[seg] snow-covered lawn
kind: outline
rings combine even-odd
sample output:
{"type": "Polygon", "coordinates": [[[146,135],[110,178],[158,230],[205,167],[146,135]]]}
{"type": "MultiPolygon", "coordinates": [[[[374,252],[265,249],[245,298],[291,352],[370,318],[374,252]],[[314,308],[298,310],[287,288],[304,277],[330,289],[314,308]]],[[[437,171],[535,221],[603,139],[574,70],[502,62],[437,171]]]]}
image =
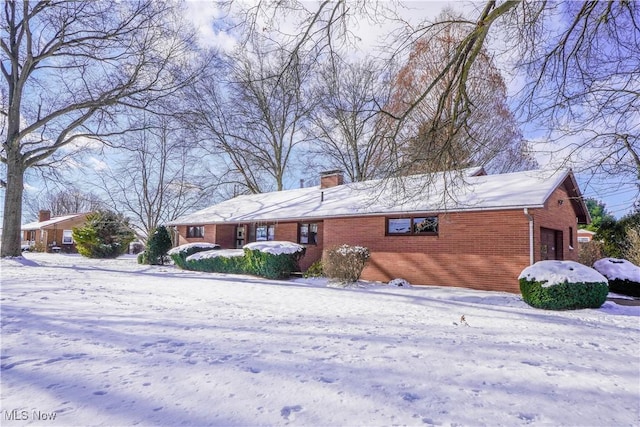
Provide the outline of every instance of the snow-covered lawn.
{"type": "Polygon", "coordinates": [[[1,425],[6,426],[30,424],[68,426],[190,425],[263,425],[346,426],[399,425],[541,425],[612,426],[637,425],[640,421],[640,307],[606,302],[601,309],[557,312],[532,309],[518,295],[450,288],[367,285],[345,289],[327,286],[321,281],[272,281],[259,278],[183,271],[170,266],[140,266],[133,257],[98,261],[71,255],[29,254],[24,261],[2,260],[1,308],[2,330],[1,425]]]}

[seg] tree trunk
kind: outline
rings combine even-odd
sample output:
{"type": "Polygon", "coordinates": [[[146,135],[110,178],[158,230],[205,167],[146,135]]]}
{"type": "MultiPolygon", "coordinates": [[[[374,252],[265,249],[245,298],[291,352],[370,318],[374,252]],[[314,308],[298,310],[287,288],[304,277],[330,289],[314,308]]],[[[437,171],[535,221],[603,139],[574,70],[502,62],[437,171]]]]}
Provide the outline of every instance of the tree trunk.
{"type": "Polygon", "coordinates": [[[24,188],[24,169],[19,151],[9,150],[7,158],[7,179],[5,191],[4,211],[2,235],[2,242],[0,252],[0,257],[17,256],[21,256],[21,232],[22,210],[22,200],[24,188]]]}

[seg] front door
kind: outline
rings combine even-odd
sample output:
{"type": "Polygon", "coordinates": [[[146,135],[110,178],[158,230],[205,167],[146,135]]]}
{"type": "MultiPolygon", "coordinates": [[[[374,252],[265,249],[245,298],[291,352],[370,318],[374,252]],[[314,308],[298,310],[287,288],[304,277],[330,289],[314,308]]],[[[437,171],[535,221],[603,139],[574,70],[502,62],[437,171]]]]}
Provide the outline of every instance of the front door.
{"type": "Polygon", "coordinates": [[[237,225],[236,228],[236,248],[240,249],[245,245],[245,241],[246,231],[245,225],[237,225]]]}
{"type": "Polygon", "coordinates": [[[541,228],[540,232],[541,238],[540,246],[541,260],[563,260],[563,248],[562,231],[544,228],[541,228]]]}

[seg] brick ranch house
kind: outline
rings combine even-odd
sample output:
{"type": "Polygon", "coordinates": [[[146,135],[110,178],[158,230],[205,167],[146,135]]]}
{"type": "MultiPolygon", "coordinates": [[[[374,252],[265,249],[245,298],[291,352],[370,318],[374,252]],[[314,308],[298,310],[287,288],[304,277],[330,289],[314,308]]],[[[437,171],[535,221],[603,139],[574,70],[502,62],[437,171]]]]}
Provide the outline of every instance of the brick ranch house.
{"type": "Polygon", "coordinates": [[[74,214],[62,216],[52,217],[50,210],[40,210],[38,221],[25,224],[21,226],[22,240],[22,245],[23,251],[38,245],[47,252],[53,252],[76,253],[77,251],[72,235],[72,228],[83,225],[86,219],[87,213],[74,214]]]}
{"type": "Polygon", "coordinates": [[[545,259],[577,260],[577,225],[589,223],[590,218],[574,176],[570,170],[554,171],[539,170],[487,176],[482,168],[471,168],[454,175],[444,173],[417,175],[389,180],[378,180],[345,184],[339,171],[323,172],[320,186],[236,197],[171,222],[178,245],[195,242],[217,243],[224,248],[240,248],[246,243],[261,240],[284,240],[302,243],[307,249],[300,266],[303,271],[322,256],[324,250],[340,244],[359,245],[369,248],[372,256],[362,275],[365,280],[386,281],[401,277],[413,284],[455,286],[519,293],[518,275],[528,265],[545,259]]]}

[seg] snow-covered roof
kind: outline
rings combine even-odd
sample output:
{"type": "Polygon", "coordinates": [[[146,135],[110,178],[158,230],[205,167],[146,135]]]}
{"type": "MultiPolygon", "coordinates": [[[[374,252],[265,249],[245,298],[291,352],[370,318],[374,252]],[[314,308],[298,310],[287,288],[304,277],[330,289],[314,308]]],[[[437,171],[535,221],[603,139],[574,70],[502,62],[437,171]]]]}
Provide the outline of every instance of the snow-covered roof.
{"type": "Polygon", "coordinates": [[[477,175],[478,170],[474,168],[460,172],[414,175],[401,178],[350,183],[328,188],[312,187],[273,192],[239,196],[174,220],[169,225],[228,223],[275,221],[416,213],[511,209],[522,208],[540,208],[556,188],[570,177],[574,193],[580,195],[570,170],[540,170],[492,175],[477,175]]]}
{"type": "Polygon", "coordinates": [[[79,214],[74,214],[63,216],[54,217],[46,221],[37,221],[28,223],[21,226],[21,230],[25,231],[34,230],[38,230],[62,222],[87,214],[81,213],[79,214]]]}

